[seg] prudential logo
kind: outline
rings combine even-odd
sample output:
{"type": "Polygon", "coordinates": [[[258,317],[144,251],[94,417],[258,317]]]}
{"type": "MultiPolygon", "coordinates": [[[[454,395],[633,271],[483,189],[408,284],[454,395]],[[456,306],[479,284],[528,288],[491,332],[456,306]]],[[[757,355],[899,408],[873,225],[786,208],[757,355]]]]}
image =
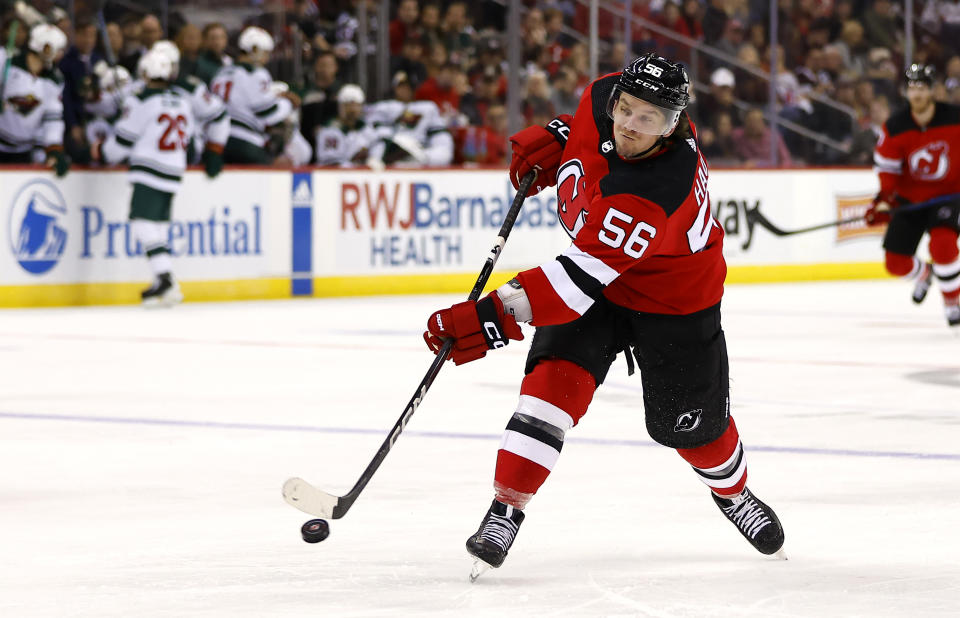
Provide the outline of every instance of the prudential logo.
{"type": "Polygon", "coordinates": [[[51,182],[44,180],[36,180],[28,183],[21,188],[13,201],[10,212],[9,235],[12,251],[18,262],[27,272],[38,275],[48,272],[57,264],[64,251],[67,238],[67,230],[60,224],[67,211],[66,203],[61,193],[51,182]]]}

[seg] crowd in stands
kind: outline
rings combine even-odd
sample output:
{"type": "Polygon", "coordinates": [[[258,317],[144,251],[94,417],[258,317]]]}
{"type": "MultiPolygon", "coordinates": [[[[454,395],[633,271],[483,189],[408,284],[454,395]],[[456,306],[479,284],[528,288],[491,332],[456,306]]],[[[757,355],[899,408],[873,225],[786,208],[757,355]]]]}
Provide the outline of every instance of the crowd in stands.
{"type": "MultiPolygon", "coordinates": [[[[331,165],[418,165],[505,164],[509,158],[506,95],[509,71],[506,60],[506,3],[493,0],[392,0],[387,35],[390,51],[389,92],[364,91],[359,83],[362,74],[375,72],[379,0],[287,0],[280,32],[273,14],[249,19],[239,28],[216,23],[191,23],[172,7],[167,32],[157,15],[120,10],[107,14],[105,42],[93,20],[93,1],[74,0],[75,21],[50,0],[33,0],[35,10],[64,31],[70,43],[58,65],[64,80],[64,144],[68,152],[80,150],[89,139],[90,105],[101,93],[95,66],[112,56],[136,79],[138,58],[159,40],[172,39],[180,50],[180,74],[204,82],[214,96],[226,96],[212,87],[217,72],[238,58],[237,38],[243,26],[260,25],[272,32],[277,43],[267,69],[287,83],[295,118],[284,131],[271,131],[267,141],[289,139],[290,125],[309,146],[308,160],[292,160],[281,145],[272,146],[274,161],[331,165]],[[357,8],[366,6],[367,43],[361,43],[357,8]]],[[[698,128],[703,149],[715,166],[766,166],[774,150],[781,165],[869,165],[880,126],[902,101],[900,90],[905,45],[903,5],[887,0],[780,0],[776,67],[770,71],[769,2],[756,0],[633,0],[628,42],[623,16],[605,8],[624,9],[622,0],[604,0],[599,14],[600,74],[619,70],[627,58],[651,50],[687,63],[694,81],[690,113],[698,128]],[[765,74],[773,74],[777,126],[769,122],[771,88],[765,74]],[[706,46],[692,53],[689,41],[706,46]]],[[[521,39],[522,124],[544,124],[558,114],[574,112],[583,90],[591,79],[586,33],[589,27],[588,3],[577,0],[522,0],[521,39]]],[[[953,0],[919,0],[915,5],[912,59],[937,66],[940,78],[935,89],[937,99],[960,103],[960,10],[953,0]]],[[[3,41],[21,16],[8,0],[0,0],[3,41]]],[[[16,32],[16,48],[25,47],[29,28],[27,23],[16,32]]]]}

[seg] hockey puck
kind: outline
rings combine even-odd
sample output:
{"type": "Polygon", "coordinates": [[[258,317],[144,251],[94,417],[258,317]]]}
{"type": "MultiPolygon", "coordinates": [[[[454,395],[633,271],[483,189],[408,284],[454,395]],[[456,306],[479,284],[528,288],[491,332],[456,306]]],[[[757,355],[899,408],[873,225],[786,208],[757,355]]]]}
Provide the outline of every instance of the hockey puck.
{"type": "Polygon", "coordinates": [[[301,528],[301,532],[303,540],[308,543],[317,543],[326,539],[330,533],[329,523],[323,519],[313,519],[304,523],[301,528]]]}

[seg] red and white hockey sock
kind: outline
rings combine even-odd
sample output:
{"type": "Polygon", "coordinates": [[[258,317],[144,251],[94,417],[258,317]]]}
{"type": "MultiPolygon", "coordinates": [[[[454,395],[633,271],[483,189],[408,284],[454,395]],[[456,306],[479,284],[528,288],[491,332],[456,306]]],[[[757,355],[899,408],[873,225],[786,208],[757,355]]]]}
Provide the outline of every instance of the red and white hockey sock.
{"type": "Polygon", "coordinates": [[[885,257],[885,265],[888,272],[893,275],[908,280],[912,280],[918,277],[924,272],[925,266],[925,262],[914,256],[886,252],[885,257]]]}
{"type": "Polygon", "coordinates": [[[678,453],[690,464],[703,482],[716,494],[723,497],[737,496],[746,486],[747,468],[743,448],[732,416],[727,430],[717,439],[706,445],[689,449],[677,449],[678,453]]]}
{"type": "Polygon", "coordinates": [[[960,251],[957,246],[958,234],[952,229],[940,227],[934,227],[929,230],[930,237],[929,248],[933,262],[933,272],[938,281],[939,287],[943,296],[945,305],[957,305],[960,294],[960,251]]]}
{"type": "Polygon", "coordinates": [[[576,424],[585,413],[596,388],[595,380],[589,372],[569,361],[550,359],[537,364],[533,371],[524,378],[517,409],[507,425],[498,452],[494,483],[497,500],[519,509],[523,508],[545,481],[559,457],[566,431],[576,424]]]}

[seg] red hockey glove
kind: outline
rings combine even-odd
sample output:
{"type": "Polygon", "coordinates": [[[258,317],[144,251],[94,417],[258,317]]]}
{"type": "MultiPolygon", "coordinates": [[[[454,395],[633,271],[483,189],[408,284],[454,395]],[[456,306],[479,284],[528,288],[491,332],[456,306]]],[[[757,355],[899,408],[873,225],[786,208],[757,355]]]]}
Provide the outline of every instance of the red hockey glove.
{"type": "Polygon", "coordinates": [[[864,218],[868,226],[873,226],[885,224],[889,222],[891,218],[892,203],[895,203],[895,197],[881,194],[874,199],[871,205],[865,213],[864,218]]]}
{"type": "Polygon", "coordinates": [[[434,353],[438,354],[446,339],[452,338],[455,342],[450,355],[451,359],[458,365],[484,357],[487,350],[506,346],[510,339],[520,340],[524,338],[519,326],[513,316],[505,314],[502,302],[495,291],[478,301],[468,301],[455,304],[450,308],[434,312],[428,320],[428,329],[424,334],[424,339],[428,346],[434,353]]]}
{"type": "Polygon", "coordinates": [[[562,153],[565,147],[573,117],[568,114],[563,114],[550,121],[545,127],[531,126],[511,136],[512,154],[510,169],[510,179],[515,189],[519,188],[520,180],[534,168],[539,172],[536,179],[528,192],[527,196],[535,195],[545,188],[555,186],[562,153]]]}

